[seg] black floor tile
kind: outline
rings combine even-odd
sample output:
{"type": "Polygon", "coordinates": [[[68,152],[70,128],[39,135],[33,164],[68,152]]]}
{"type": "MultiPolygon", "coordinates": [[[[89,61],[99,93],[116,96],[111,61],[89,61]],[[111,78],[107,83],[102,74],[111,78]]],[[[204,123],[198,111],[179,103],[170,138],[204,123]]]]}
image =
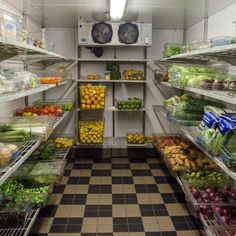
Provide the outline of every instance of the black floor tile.
{"type": "Polygon", "coordinates": [[[80,233],[81,231],[82,225],[78,224],[72,224],[74,225],[70,224],[72,225],[67,225],[66,229],[66,233],[80,233]]]}
{"type": "Polygon", "coordinates": [[[128,224],[128,219],[125,217],[113,217],[113,225],[124,225],[128,224]]]}
{"type": "Polygon", "coordinates": [[[81,177],[69,177],[68,182],[67,180],[67,184],[78,184],[79,182],[79,178],[81,177]]]}
{"type": "Polygon", "coordinates": [[[129,225],[113,225],[113,232],[128,232],[129,231],[128,226],[129,225]]]}
{"type": "Polygon", "coordinates": [[[113,236],[113,233],[97,233],[96,236],[113,236]]]}
{"type": "Polygon", "coordinates": [[[97,236],[97,234],[95,233],[81,233],[81,236],[97,236]]]}
{"type": "Polygon", "coordinates": [[[99,211],[112,211],[112,205],[100,205],[99,207],[99,211]]]}
{"type": "Polygon", "coordinates": [[[71,170],[64,170],[64,176],[70,176],[71,172],[71,170]]]}
{"type": "Polygon", "coordinates": [[[156,185],[152,184],[147,184],[146,187],[148,193],[159,193],[159,191],[156,185]]]}
{"type": "Polygon", "coordinates": [[[143,224],[130,224],[128,225],[129,231],[130,232],[144,232],[144,229],[143,224]]]}
{"type": "Polygon", "coordinates": [[[62,224],[66,225],[68,222],[69,218],[54,218],[53,223],[54,224],[62,224]]]}
{"type": "Polygon", "coordinates": [[[111,170],[92,170],[91,175],[92,176],[111,176],[111,170]]]}
{"type": "Polygon", "coordinates": [[[79,184],[87,184],[88,186],[90,179],[90,177],[80,177],[78,183],[79,184]]]}
{"type": "Polygon", "coordinates": [[[112,184],[122,184],[123,182],[123,177],[112,177],[112,184]]]}
{"type": "Polygon", "coordinates": [[[147,160],[144,158],[129,158],[130,163],[147,163],[147,160]]]}
{"type": "Polygon", "coordinates": [[[142,218],[140,217],[130,217],[126,218],[128,219],[128,224],[142,224],[142,218]]]}
{"type": "Polygon", "coordinates": [[[132,170],[133,177],[134,176],[152,176],[152,174],[150,170],[144,169],[142,170],[132,170]]]}
{"type": "Polygon", "coordinates": [[[136,193],[147,193],[148,192],[146,186],[147,185],[136,184],[135,187],[136,193]]]}
{"type": "Polygon", "coordinates": [[[95,158],[94,161],[94,163],[111,163],[111,158],[103,158],[99,159],[95,158]]]}
{"type": "Polygon", "coordinates": [[[125,198],[113,198],[112,200],[112,204],[115,204],[113,205],[118,204],[125,204],[126,202],[125,198]]]}
{"type": "Polygon", "coordinates": [[[68,224],[77,224],[81,225],[83,221],[83,218],[76,218],[72,217],[74,218],[68,218],[68,224]]]}
{"type": "Polygon", "coordinates": [[[150,169],[161,169],[162,170],[167,169],[166,165],[163,163],[149,163],[150,169]]]}
{"type": "Polygon", "coordinates": [[[184,223],[174,223],[174,225],[175,229],[180,231],[183,230],[190,230],[190,229],[187,223],[186,222],[184,223]]]}
{"type": "Polygon", "coordinates": [[[146,231],[145,236],[161,236],[161,232],[147,232],[146,231]]]}
{"type": "Polygon", "coordinates": [[[50,233],[64,233],[66,229],[66,225],[58,225],[54,224],[56,225],[53,224],[50,229],[50,233]]]}
{"type": "Polygon", "coordinates": [[[91,170],[92,168],[92,164],[85,164],[75,163],[73,167],[73,169],[81,169],[82,170],[87,169],[91,170]]]}
{"type": "Polygon", "coordinates": [[[134,184],[133,179],[134,178],[125,176],[124,178],[123,176],[123,184],[134,184]]]}
{"type": "Polygon", "coordinates": [[[112,217],[112,211],[99,211],[98,213],[98,217],[112,217]]]}
{"type": "Polygon", "coordinates": [[[64,192],[65,186],[66,185],[56,185],[55,187],[54,185],[53,192],[54,193],[60,194],[64,192]]]}
{"type": "Polygon", "coordinates": [[[84,216],[85,217],[98,217],[98,211],[85,211],[84,216]]]}
{"type": "Polygon", "coordinates": [[[40,212],[39,213],[39,217],[54,217],[57,209],[59,207],[56,205],[48,205],[45,207],[41,208],[40,212]]]}
{"type": "Polygon", "coordinates": [[[162,231],[161,236],[177,236],[177,233],[174,231],[168,231],[167,232],[163,232],[162,231]]]}
{"type": "Polygon", "coordinates": [[[98,205],[86,205],[85,207],[85,211],[99,211],[99,207],[101,206],[98,205]]]}
{"type": "Polygon", "coordinates": [[[112,163],[112,169],[130,169],[130,164],[119,163],[118,165],[118,163],[114,163],[113,165],[112,163]]]}
{"type": "Polygon", "coordinates": [[[133,198],[127,198],[126,200],[125,198],[125,203],[128,204],[138,204],[138,200],[133,198]]]}
{"type": "Polygon", "coordinates": [[[72,205],[74,201],[74,199],[61,199],[60,204],[63,205],[72,205]]]}
{"type": "Polygon", "coordinates": [[[100,193],[100,185],[89,185],[88,193],[100,193]]]}

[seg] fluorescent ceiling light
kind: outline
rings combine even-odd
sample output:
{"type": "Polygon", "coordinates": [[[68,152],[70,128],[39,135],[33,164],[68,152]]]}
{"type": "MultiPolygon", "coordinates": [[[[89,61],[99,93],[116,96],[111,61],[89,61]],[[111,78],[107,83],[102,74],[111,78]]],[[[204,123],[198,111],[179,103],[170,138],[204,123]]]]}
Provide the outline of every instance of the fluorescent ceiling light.
{"type": "Polygon", "coordinates": [[[123,16],[126,3],[126,0],[110,0],[110,16],[112,20],[120,20],[123,16]]]}

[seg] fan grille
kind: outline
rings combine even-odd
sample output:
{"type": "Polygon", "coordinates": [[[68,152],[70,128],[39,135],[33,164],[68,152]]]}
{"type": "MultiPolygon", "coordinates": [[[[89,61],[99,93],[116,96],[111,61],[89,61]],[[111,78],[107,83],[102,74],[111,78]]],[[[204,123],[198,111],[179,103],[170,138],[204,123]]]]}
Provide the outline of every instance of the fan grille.
{"type": "Polygon", "coordinates": [[[102,23],[97,23],[93,25],[91,34],[92,34],[93,41],[96,43],[103,44],[111,42],[111,41],[113,34],[112,28],[110,24],[105,23],[101,22],[102,23]]]}
{"type": "Polygon", "coordinates": [[[126,44],[132,44],[137,43],[137,42],[139,35],[139,31],[137,25],[130,23],[124,23],[126,24],[122,24],[119,26],[118,35],[120,42],[126,44]]]}

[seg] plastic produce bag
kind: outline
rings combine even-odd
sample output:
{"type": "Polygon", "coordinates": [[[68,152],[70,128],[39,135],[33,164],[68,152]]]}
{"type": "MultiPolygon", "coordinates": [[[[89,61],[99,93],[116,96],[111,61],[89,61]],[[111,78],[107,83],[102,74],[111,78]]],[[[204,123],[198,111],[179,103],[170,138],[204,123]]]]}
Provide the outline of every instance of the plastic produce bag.
{"type": "Polygon", "coordinates": [[[18,147],[16,145],[10,144],[6,144],[0,143],[0,167],[3,167],[7,165],[12,161],[10,160],[17,158],[19,155],[18,147]]]}
{"type": "Polygon", "coordinates": [[[19,90],[23,90],[27,89],[34,88],[38,87],[40,84],[39,80],[37,76],[37,75],[31,73],[27,71],[21,70],[14,70],[10,69],[12,70],[2,70],[0,71],[0,75],[1,75],[7,79],[9,81],[10,81],[14,82],[18,89],[19,90]]]}

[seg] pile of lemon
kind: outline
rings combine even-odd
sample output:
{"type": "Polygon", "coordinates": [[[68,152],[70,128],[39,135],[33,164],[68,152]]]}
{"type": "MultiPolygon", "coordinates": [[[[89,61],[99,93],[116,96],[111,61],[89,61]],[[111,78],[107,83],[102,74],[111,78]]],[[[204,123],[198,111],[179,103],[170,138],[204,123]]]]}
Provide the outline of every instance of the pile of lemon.
{"type": "Polygon", "coordinates": [[[93,86],[90,84],[85,85],[87,86],[80,86],[81,107],[82,110],[100,110],[104,109],[105,103],[105,99],[106,87],[104,86],[93,86]]]}
{"type": "Polygon", "coordinates": [[[71,148],[73,145],[73,141],[75,140],[71,139],[70,139],[66,137],[57,137],[54,142],[55,142],[56,148],[71,148]]]}
{"type": "Polygon", "coordinates": [[[127,136],[127,142],[130,144],[143,144],[145,142],[145,138],[143,134],[139,133],[128,133],[127,136]]]}
{"type": "Polygon", "coordinates": [[[102,144],[103,142],[103,138],[104,122],[102,121],[81,121],[80,124],[80,142],[83,144],[102,144]]]}

